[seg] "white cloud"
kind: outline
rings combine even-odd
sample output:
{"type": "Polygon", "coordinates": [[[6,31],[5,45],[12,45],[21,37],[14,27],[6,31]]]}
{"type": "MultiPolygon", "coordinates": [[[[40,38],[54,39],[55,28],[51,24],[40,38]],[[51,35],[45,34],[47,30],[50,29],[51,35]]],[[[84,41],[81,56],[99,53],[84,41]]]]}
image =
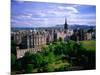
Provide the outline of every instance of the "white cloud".
{"type": "Polygon", "coordinates": [[[29,14],[24,14],[13,16],[13,14],[11,18],[14,19],[12,18],[17,19],[31,19],[32,18],[32,14],[28,13],[29,14]]]}
{"type": "Polygon", "coordinates": [[[67,17],[70,19],[83,19],[81,18],[86,19],[93,19],[94,18],[95,20],[96,16],[95,14],[71,14],[67,17]]]}
{"type": "Polygon", "coordinates": [[[81,24],[91,25],[95,25],[96,21],[95,19],[89,19],[83,18],[85,19],[81,18],[75,18],[77,19],[73,18],[69,18],[71,19],[68,19],[68,23],[71,24],[78,24],[83,25],[81,24]]]}
{"type": "Polygon", "coordinates": [[[57,7],[62,10],[65,10],[72,13],[78,13],[78,10],[74,7],[69,6],[67,7],[61,6],[57,7]]]}
{"type": "Polygon", "coordinates": [[[17,20],[13,19],[11,19],[11,22],[15,23],[18,22],[17,20]]]}
{"type": "Polygon", "coordinates": [[[24,18],[22,19],[31,18],[31,16],[27,15],[21,15],[17,17],[20,18],[24,18]]]}
{"type": "Polygon", "coordinates": [[[47,14],[40,12],[36,14],[40,15],[38,16],[45,17],[46,15],[47,14]]]}
{"type": "Polygon", "coordinates": [[[68,17],[66,16],[70,15],[72,14],[70,12],[62,11],[57,11],[51,10],[53,11],[49,11],[45,12],[46,15],[54,17],[68,17]]]}
{"type": "Polygon", "coordinates": [[[75,13],[78,13],[78,10],[76,8],[72,7],[66,7],[66,9],[75,13]]]}

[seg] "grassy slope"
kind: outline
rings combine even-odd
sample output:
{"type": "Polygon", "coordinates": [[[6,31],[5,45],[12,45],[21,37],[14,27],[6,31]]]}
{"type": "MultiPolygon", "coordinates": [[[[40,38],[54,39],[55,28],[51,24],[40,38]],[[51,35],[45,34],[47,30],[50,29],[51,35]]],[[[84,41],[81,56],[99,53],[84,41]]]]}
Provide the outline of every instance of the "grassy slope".
{"type": "Polygon", "coordinates": [[[86,41],[88,40],[84,41],[79,41],[82,43],[83,47],[87,49],[88,50],[96,50],[96,41],[94,40],[86,41]]]}

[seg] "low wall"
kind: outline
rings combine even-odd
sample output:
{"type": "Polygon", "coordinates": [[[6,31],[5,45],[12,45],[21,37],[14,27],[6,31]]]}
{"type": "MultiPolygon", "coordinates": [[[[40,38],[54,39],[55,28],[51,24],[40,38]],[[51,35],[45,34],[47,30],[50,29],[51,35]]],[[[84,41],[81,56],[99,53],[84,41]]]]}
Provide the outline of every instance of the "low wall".
{"type": "Polygon", "coordinates": [[[27,52],[34,53],[32,52],[36,53],[36,52],[41,50],[41,48],[30,48],[28,49],[17,49],[17,56],[16,54],[17,58],[17,59],[22,58],[25,54],[27,52]]]}

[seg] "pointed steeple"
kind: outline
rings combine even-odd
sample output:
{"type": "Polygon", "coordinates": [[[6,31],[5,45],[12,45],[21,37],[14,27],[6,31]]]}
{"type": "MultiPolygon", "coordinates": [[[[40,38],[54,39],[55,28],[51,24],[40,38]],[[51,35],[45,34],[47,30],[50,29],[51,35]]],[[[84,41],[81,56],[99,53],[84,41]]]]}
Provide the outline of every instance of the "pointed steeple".
{"type": "Polygon", "coordinates": [[[67,18],[65,18],[65,20],[64,29],[67,30],[68,29],[67,18]]]}

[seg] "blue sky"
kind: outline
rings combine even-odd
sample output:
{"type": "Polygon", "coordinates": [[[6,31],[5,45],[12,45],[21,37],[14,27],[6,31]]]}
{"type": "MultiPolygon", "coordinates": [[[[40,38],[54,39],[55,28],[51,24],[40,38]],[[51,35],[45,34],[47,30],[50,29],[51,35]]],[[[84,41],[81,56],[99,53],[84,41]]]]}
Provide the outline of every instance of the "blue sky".
{"type": "Polygon", "coordinates": [[[16,0],[12,0],[11,7],[11,26],[14,27],[48,27],[57,25],[64,24],[65,20],[65,16],[66,17],[69,25],[75,24],[86,25],[86,24],[89,25],[96,25],[96,7],[92,5],[80,5],[70,4],[66,4],[50,3],[36,2],[20,1],[16,0]]]}

